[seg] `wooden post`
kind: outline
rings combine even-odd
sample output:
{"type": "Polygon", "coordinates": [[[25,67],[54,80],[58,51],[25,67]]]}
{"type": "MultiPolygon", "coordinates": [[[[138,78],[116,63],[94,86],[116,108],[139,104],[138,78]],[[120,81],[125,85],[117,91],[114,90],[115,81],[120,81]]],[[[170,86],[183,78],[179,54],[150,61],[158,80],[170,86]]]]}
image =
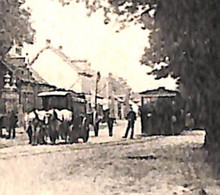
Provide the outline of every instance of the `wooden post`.
{"type": "Polygon", "coordinates": [[[100,72],[98,70],[96,79],[95,92],[95,108],[97,111],[97,100],[98,88],[98,84],[100,80],[101,76],[100,72]]]}

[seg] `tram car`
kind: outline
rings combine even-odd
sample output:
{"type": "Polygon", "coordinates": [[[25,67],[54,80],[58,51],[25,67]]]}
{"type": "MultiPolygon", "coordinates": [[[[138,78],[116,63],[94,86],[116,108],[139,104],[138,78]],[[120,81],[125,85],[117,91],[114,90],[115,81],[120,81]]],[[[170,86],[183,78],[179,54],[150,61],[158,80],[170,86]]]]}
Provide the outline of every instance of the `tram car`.
{"type": "Polygon", "coordinates": [[[68,135],[70,143],[73,143],[78,142],[78,138],[82,138],[84,142],[88,142],[87,141],[89,137],[89,124],[88,117],[86,111],[86,106],[87,102],[86,101],[85,94],[83,93],[77,93],[73,91],[69,90],[56,90],[58,91],[54,91],[42,92],[38,94],[38,97],[41,98],[42,106],[43,108],[46,112],[51,110],[55,111],[57,116],[61,121],[68,120],[69,124],[69,128],[68,135]],[[71,118],[66,115],[66,113],[71,113],[71,118]]]}

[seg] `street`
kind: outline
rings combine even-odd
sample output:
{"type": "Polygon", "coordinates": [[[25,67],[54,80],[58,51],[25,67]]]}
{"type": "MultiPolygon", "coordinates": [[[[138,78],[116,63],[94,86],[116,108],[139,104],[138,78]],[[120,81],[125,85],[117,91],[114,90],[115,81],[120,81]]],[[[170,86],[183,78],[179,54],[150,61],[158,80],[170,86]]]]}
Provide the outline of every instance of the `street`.
{"type": "MultiPolygon", "coordinates": [[[[88,144],[101,143],[117,141],[123,140],[122,137],[124,134],[126,129],[127,123],[127,121],[125,120],[117,120],[116,124],[114,124],[113,132],[113,136],[111,137],[109,137],[108,132],[108,128],[106,123],[100,123],[100,127],[99,136],[97,137],[94,136],[94,132],[91,128],[90,134],[89,141],[88,139],[88,144]]],[[[5,146],[6,147],[14,146],[19,145],[27,145],[28,143],[28,137],[23,128],[17,128],[16,131],[17,132],[17,136],[15,140],[12,140],[0,139],[0,148],[5,146]]],[[[140,118],[138,118],[135,124],[135,136],[138,137],[141,133],[141,129],[140,118]]],[[[6,134],[5,130],[4,133],[6,134]]],[[[129,140],[129,135],[128,138],[129,140]]],[[[83,140],[78,140],[81,141],[83,140]]]]}
{"type": "MultiPolygon", "coordinates": [[[[3,153],[0,153],[1,154],[1,158],[3,158],[6,153],[8,158],[9,157],[11,153],[11,156],[15,156],[14,153],[15,155],[14,149],[18,150],[19,151],[15,154],[18,155],[23,154],[24,149],[26,153],[26,148],[29,148],[29,152],[32,151],[36,153],[37,153],[42,150],[41,149],[45,151],[52,150],[52,151],[57,150],[59,151],[66,147],[80,148],[86,148],[94,146],[92,145],[103,144],[118,144],[118,143],[126,141],[126,139],[121,138],[124,134],[126,129],[127,121],[125,120],[118,120],[114,126],[113,132],[113,136],[109,138],[108,132],[108,128],[106,123],[102,124],[101,122],[100,127],[99,136],[97,137],[94,136],[94,131],[92,130],[90,131],[90,135],[89,139],[87,143],[83,143],[81,139],[79,139],[79,143],[71,145],[67,144],[67,145],[62,141],[58,142],[55,148],[49,144],[50,145],[42,146],[38,145],[36,150],[34,146],[32,146],[28,144],[28,137],[23,128],[17,128],[16,133],[17,131],[17,136],[15,140],[0,139],[0,148],[6,148],[7,152],[3,153]]],[[[135,124],[135,135],[136,139],[141,133],[141,131],[140,118],[138,118],[135,124]]],[[[127,140],[129,143],[129,136],[127,140]]]]}
{"type": "Polygon", "coordinates": [[[130,194],[159,194],[199,194],[203,188],[209,194],[215,195],[220,193],[217,180],[212,179],[212,177],[209,166],[205,160],[206,152],[200,148],[204,140],[204,132],[199,131],[191,132],[178,136],[156,136],[140,138],[140,124],[137,120],[135,132],[136,136],[134,140],[122,139],[126,126],[126,121],[118,121],[114,129],[114,137],[108,137],[108,132],[106,127],[102,127],[99,137],[94,137],[94,132],[90,132],[90,138],[88,143],[69,144],[45,145],[32,146],[28,144],[27,135],[20,132],[15,140],[0,139],[0,194],[65,194],[130,194]]]}

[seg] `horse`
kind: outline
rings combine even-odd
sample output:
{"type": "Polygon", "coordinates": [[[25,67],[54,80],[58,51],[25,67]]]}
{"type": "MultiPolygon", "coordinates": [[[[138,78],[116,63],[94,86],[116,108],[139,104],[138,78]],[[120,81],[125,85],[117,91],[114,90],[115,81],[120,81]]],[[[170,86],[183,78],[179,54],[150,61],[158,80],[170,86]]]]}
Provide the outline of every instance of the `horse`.
{"type": "Polygon", "coordinates": [[[55,144],[57,139],[64,139],[66,143],[67,142],[70,132],[70,127],[73,122],[72,121],[72,112],[64,109],[65,110],[63,110],[52,109],[47,111],[43,110],[34,110],[30,112],[25,114],[26,127],[29,138],[29,143],[35,144],[34,145],[39,143],[41,144],[46,143],[45,138],[49,137],[50,141],[54,144],[55,144]]]}
{"type": "Polygon", "coordinates": [[[59,120],[61,123],[59,127],[59,133],[58,131],[59,135],[58,134],[60,140],[60,138],[64,140],[65,140],[66,144],[68,141],[68,137],[69,139],[71,126],[73,123],[73,112],[69,110],[66,109],[60,110],[55,109],[57,120],[59,120]]]}
{"type": "Polygon", "coordinates": [[[46,144],[45,138],[47,137],[48,133],[48,118],[49,116],[43,111],[34,110],[27,113],[25,113],[25,118],[24,116],[25,122],[25,128],[29,138],[29,144],[35,145],[40,144],[46,144]]]}
{"type": "Polygon", "coordinates": [[[48,118],[48,123],[49,135],[50,141],[53,143],[51,144],[55,144],[56,143],[56,139],[58,139],[60,134],[60,130],[62,122],[62,121],[59,120],[57,116],[57,114],[55,110],[53,110],[53,114],[51,114],[48,118]]]}
{"type": "MultiPolygon", "coordinates": [[[[73,143],[78,142],[78,138],[82,138],[85,143],[88,140],[89,136],[89,118],[82,115],[77,116],[73,117],[73,115],[72,111],[66,110],[62,110],[52,109],[48,111],[41,111],[35,110],[31,112],[26,114],[26,120],[24,121],[28,121],[30,122],[26,125],[27,127],[27,131],[29,138],[30,142],[28,142],[34,145],[41,143],[41,144],[46,143],[44,138],[49,137],[50,140],[53,145],[56,144],[56,140],[59,139],[65,140],[66,144],[69,140],[69,143],[73,143]]],[[[92,124],[92,119],[91,122],[92,124]]]]}

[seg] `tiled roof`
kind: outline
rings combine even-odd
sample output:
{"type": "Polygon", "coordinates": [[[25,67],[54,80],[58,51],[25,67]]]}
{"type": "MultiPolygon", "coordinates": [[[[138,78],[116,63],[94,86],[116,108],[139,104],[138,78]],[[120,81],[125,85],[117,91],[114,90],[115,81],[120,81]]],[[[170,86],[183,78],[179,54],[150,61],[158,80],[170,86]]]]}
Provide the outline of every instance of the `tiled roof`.
{"type": "MultiPolygon", "coordinates": [[[[42,53],[47,50],[50,50],[58,56],[67,64],[76,71],[82,74],[85,72],[84,68],[77,65],[75,64],[79,63],[77,64],[83,63],[87,63],[87,60],[71,60],[71,58],[70,58],[63,52],[59,49],[56,48],[51,45],[47,46],[39,51],[37,54],[29,64],[31,66],[35,63],[42,53]]],[[[92,76],[88,74],[89,75],[84,75],[87,76],[92,76]]],[[[88,71],[90,70],[85,70],[88,71]]]]}

